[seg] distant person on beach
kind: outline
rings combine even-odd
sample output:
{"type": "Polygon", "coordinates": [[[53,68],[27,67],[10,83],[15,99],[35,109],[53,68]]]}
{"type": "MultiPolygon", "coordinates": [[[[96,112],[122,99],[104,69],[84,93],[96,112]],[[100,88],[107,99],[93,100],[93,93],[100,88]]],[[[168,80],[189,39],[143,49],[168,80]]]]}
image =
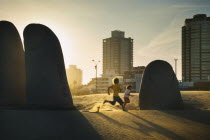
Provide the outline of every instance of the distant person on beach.
{"type": "Polygon", "coordinates": [[[129,84],[126,88],[124,95],[124,104],[123,105],[125,110],[125,107],[128,102],[129,104],[130,102],[129,96],[132,96],[130,95],[132,86],[130,85],[129,84]]]}
{"type": "Polygon", "coordinates": [[[113,91],[113,101],[104,100],[103,104],[105,104],[107,102],[113,105],[115,105],[116,101],[117,102],[121,105],[123,110],[124,110],[123,102],[121,98],[119,96],[120,89],[119,80],[120,79],[116,78],[114,80],[114,84],[113,85],[108,87],[108,95],[110,95],[110,89],[114,90],[113,91]]]}

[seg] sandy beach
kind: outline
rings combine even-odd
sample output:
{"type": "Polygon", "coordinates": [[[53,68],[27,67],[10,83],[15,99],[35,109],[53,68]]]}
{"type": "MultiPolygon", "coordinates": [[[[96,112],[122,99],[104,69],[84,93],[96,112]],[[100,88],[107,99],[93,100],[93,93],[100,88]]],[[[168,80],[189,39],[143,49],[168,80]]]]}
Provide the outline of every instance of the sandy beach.
{"type": "MultiPolygon", "coordinates": [[[[105,111],[106,110],[121,110],[121,108],[119,104],[118,103],[114,106],[111,105],[107,103],[102,106],[101,105],[106,98],[106,100],[112,100],[112,96],[107,94],[92,94],[94,95],[75,96],[73,96],[74,104],[77,108],[79,110],[84,111],[95,110],[97,106],[101,106],[101,110],[105,111]]],[[[182,91],[181,93],[183,101],[184,101],[185,110],[193,110],[191,109],[200,110],[210,110],[210,92],[208,91],[182,91]]],[[[126,107],[126,109],[131,110],[139,110],[139,94],[137,93],[133,93],[131,94],[134,96],[130,97],[131,104],[130,102],[126,107]]],[[[123,99],[123,93],[120,93],[121,98],[123,99]]]]}
{"type": "Polygon", "coordinates": [[[123,140],[121,139],[132,140],[147,139],[166,140],[164,139],[179,140],[183,139],[190,140],[206,140],[210,139],[210,92],[194,91],[185,91],[181,93],[185,104],[185,110],[177,110],[173,111],[169,110],[139,110],[138,103],[138,95],[136,92],[131,98],[131,102],[127,107],[128,111],[122,111],[119,105],[112,106],[108,104],[102,105],[100,112],[95,112],[97,108],[101,104],[104,99],[111,99],[111,97],[106,94],[89,95],[79,96],[73,96],[74,103],[78,110],[29,110],[7,109],[0,109],[0,136],[2,140],[22,139],[33,140],[44,140],[48,139],[53,140],[88,139],[123,140]]]}

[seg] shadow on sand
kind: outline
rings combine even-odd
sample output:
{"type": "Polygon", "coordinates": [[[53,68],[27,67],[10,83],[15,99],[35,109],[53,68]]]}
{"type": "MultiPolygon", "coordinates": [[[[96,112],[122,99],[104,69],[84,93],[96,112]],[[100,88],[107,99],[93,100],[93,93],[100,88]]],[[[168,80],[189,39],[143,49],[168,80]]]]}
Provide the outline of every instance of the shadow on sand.
{"type": "Polygon", "coordinates": [[[101,139],[101,138],[95,129],[91,125],[87,119],[77,110],[70,111],[68,110],[14,110],[0,109],[0,133],[1,131],[0,139],[9,140],[25,140],[23,139],[30,140],[41,140],[39,139],[48,140],[71,140],[96,139],[101,139]]]}
{"type": "Polygon", "coordinates": [[[208,110],[184,110],[180,111],[176,110],[178,111],[161,110],[162,112],[172,115],[184,118],[188,120],[189,120],[200,123],[207,125],[210,125],[210,111],[208,110]]]}
{"type": "Polygon", "coordinates": [[[101,113],[99,113],[99,116],[108,120],[111,122],[116,124],[122,126],[136,130],[144,134],[144,135],[151,136],[152,138],[151,132],[159,133],[159,134],[163,135],[169,139],[178,139],[180,140],[185,139],[180,136],[166,129],[161,126],[156,124],[141,117],[136,115],[129,112],[126,112],[129,114],[136,117],[139,120],[137,121],[132,121],[138,126],[140,127],[136,128],[129,125],[124,124],[117,121],[101,113]],[[143,121],[149,125],[150,126],[147,126],[139,122],[142,122],[143,121]]]}
{"type": "Polygon", "coordinates": [[[210,110],[206,110],[201,108],[205,108],[205,104],[198,99],[194,97],[194,99],[189,100],[189,99],[184,102],[184,110],[158,110],[160,111],[174,116],[185,118],[185,119],[200,123],[208,125],[210,125],[210,110]]]}

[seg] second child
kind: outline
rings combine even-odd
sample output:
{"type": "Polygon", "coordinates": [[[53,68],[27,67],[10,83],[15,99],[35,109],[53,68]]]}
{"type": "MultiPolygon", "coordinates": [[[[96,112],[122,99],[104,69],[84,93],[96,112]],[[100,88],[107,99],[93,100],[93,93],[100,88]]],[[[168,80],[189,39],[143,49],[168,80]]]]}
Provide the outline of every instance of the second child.
{"type": "Polygon", "coordinates": [[[126,88],[124,95],[124,103],[123,105],[124,107],[123,106],[124,110],[126,105],[128,103],[130,103],[129,95],[130,97],[131,95],[130,94],[132,86],[130,85],[129,84],[126,88]]]}

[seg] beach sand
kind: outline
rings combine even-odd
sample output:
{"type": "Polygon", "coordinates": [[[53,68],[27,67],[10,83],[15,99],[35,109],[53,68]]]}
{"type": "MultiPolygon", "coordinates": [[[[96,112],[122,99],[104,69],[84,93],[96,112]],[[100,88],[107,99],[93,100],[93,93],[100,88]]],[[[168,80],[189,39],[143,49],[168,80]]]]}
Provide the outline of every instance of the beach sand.
{"type": "Polygon", "coordinates": [[[103,99],[112,99],[112,96],[105,94],[99,94],[79,96],[73,96],[74,103],[78,110],[38,110],[3,109],[0,110],[0,140],[25,140],[63,140],[82,139],[92,140],[97,139],[116,140],[149,139],[163,140],[168,139],[177,140],[181,139],[192,140],[210,140],[210,92],[202,91],[185,91],[181,93],[185,104],[185,110],[139,110],[138,103],[138,93],[133,94],[134,96],[130,98],[131,102],[127,107],[128,111],[122,111],[118,103],[114,106],[112,106],[107,103],[102,105],[103,99]],[[100,112],[96,112],[98,106],[101,106],[100,112]]]}

